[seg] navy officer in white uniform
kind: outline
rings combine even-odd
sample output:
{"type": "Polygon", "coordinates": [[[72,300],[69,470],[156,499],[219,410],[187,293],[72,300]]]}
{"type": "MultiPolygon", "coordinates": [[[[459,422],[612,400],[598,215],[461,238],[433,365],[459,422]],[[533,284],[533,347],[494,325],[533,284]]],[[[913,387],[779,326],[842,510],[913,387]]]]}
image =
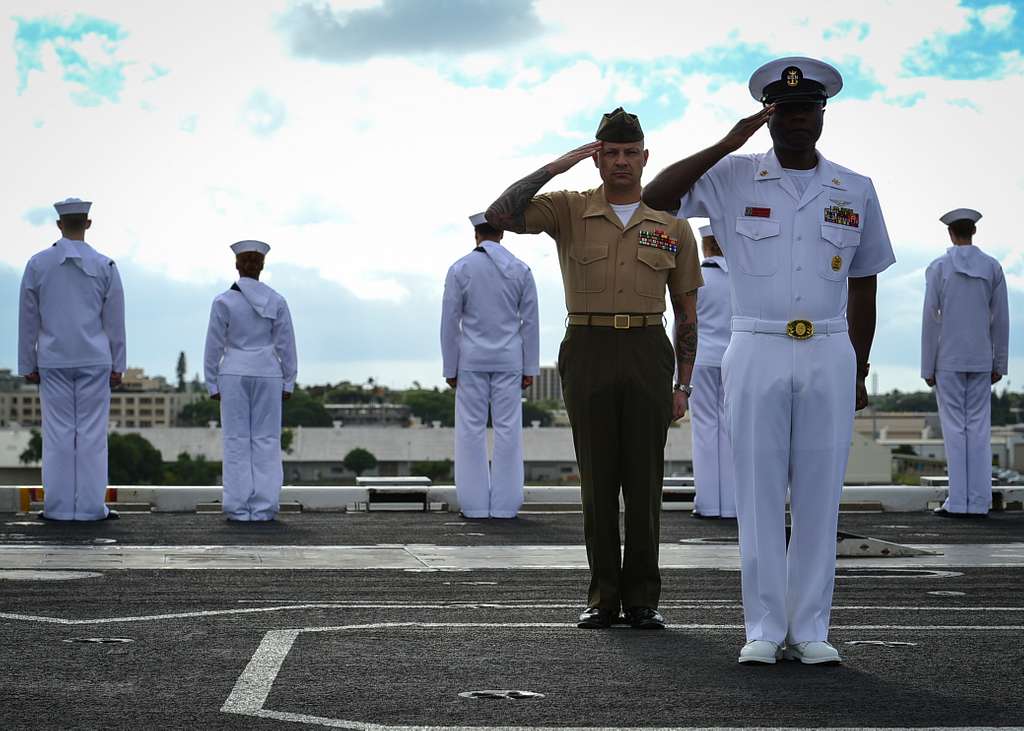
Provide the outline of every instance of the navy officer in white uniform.
{"type": "Polygon", "coordinates": [[[731,296],[729,284],[728,264],[714,236],[711,225],[699,228],[703,258],[701,268],[705,285],[697,291],[698,346],[691,381],[693,389],[690,399],[693,463],[696,494],[692,515],[697,518],[736,518],[735,482],[731,447],[726,423],[724,391],[721,372],[722,358],[731,338],[731,296]]]}
{"type": "Polygon", "coordinates": [[[476,248],[449,267],[445,282],[440,330],[444,378],[456,391],[455,442],[455,480],[460,512],[468,518],[515,518],[523,501],[524,467],[523,463],[521,393],[539,372],[539,330],[536,286],[530,268],[500,244],[503,233],[486,222],[483,212],[470,217],[475,233],[476,248]],[[493,460],[488,464],[486,427],[489,410],[494,432],[493,460]]]}
{"type": "Polygon", "coordinates": [[[19,372],[31,383],[39,383],[42,412],[44,510],[39,517],[52,521],[94,521],[119,517],[104,504],[108,475],[108,428],[111,387],[119,385],[126,366],[125,312],[122,284],[115,263],[85,242],[85,233],[91,226],[89,201],[71,198],[55,204],[62,238],[30,259],[21,282],[19,317],[19,372]]]}
{"type": "Polygon", "coordinates": [[[944,517],[986,516],[992,501],[991,476],[991,387],[1007,373],[1009,326],[1007,287],[1000,263],[972,243],[981,213],[972,209],[961,208],[946,213],[939,220],[947,226],[952,246],[926,269],[926,289],[922,327],[921,374],[928,385],[936,390],[949,476],[948,499],[934,513],[944,517]]]}
{"type": "Polygon", "coordinates": [[[854,411],[867,405],[865,382],[875,326],[876,276],[895,260],[872,180],[826,159],[815,147],[823,126],[825,103],[843,87],[840,73],[828,64],[800,56],[768,62],[752,75],[748,88],[763,110],[739,122],[720,142],[666,169],[644,189],[644,202],[664,210],[679,208],[679,215],[708,217],[728,263],[733,303],[732,335],[722,366],[735,471],[746,639],[738,661],[772,664],[781,656],[811,664],[841,662],[838,652],[827,642],[834,583],[838,510],[852,434],[854,411]],[[774,143],[767,153],[732,155],[765,123],[774,143]],[[788,549],[786,538],[786,493],[791,505],[792,531],[788,549]]]}
{"type": "Polygon", "coordinates": [[[277,516],[283,479],[283,470],[280,443],[282,420],[282,401],[291,397],[297,373],[297,356],[293,326],[287,302],[278,292],[258,280],[270,245],[260,241],[246,240],[231,245],[239,275],[238,281],[213,300],[206,340],[204,364],[206,384],[212,398],[220,401],[223,442],[223,512],[229,521],[271,521],[277,516]]]}

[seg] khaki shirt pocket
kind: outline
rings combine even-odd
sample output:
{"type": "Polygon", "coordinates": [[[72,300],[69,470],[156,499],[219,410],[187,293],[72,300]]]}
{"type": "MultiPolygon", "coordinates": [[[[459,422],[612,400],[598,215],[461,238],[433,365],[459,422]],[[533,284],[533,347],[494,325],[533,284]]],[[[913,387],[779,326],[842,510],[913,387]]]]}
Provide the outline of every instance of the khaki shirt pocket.
{"type": "Polygon", "coordinates": [[[585,244],[570,249],[568,255],[571,262],[570,271],[570,283],[572,290],[577,293],[595,293],[604,291],[607,286],[608,252],[608,244],[585,244]]]}
{"type": "Polygon", "coordinates": [[[637,261],[635,279],[635,288],[638,295],[660,299],[664,300],[668,278],[671,272],[676,266],[676,255],[670,252],[652,247],[638,246],[637,251],[637,261]]]}
{"type": "Polygon", "coordinates": [[[839,226],[821,224],[821,239],[822,237],[820,260],[818,268],[819,274],[824,278],[831,281],[844,281],[847,277],[850,266],[859,246],[861,237],[860,231],[839,226]]]}
{"type": "Polygon", "coordinates": [[[778,271],[778,250],[781,227],[779,221],[757,217],[736,217],[736,251],[730,252],[730,262],[734,261],[740,271],[748,275],[757,276],[772,276],[778,271]]]}

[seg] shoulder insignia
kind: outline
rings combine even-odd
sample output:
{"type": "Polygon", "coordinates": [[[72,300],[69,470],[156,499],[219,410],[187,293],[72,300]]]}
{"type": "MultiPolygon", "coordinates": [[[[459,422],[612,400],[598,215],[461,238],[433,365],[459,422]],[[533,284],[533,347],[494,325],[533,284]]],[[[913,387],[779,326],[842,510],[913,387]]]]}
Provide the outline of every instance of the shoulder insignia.
{"type": "Polygon", "coordinates": [[[110,260],[108,264],[108,265],[112,267],[115,266],[115,262],[112,260],[110,260]]]}

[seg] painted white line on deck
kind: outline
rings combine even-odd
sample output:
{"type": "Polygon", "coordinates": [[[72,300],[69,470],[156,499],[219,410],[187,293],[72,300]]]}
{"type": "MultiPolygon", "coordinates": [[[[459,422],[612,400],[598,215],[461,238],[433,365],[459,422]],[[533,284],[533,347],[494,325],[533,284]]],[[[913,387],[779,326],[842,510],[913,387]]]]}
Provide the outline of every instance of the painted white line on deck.
{"type": "MultiPolygon", "coordinates": [[[[170,613],[150,615],[71,619],[41,615],[0,612],[0,619],[64,625],[85,625],[127,623],[308,610],[451,610],[474,611],[521,609],[564,609],[579,610],[583,606],[578,602],[559,604],[548,603],[522,604],[493,603],[403,604],[341,602],[312,602],[294,604],[170,613]]],[[[1011,612],[1024,613],[1024,607],[954,607],[904,606],[835,606],[832,611],[905,611],[922,612],[935,611],[958,612],[1011,612]]],[[[665,603],[662,608],[683,611],[690,609],[718,609],[741,610],[743,605],[706,604],[672,605],[665,603]]],[[[464,626],[514,626],[519,627],[542,626],[574,626],[572,622],[514,624],[506,623],[478,623],[464,626]]],[[[735,628],[744,625],[670,624],[669,628],[735,628]]],[[[846,626],[849,629],[907,629],[902,625],[846,626]]],[[[388,626],[449,626],[446,624],[427,624],[414,622],[394,624],[388,626]]],[[[953,629],[954,625],[937,625],[920,629],[953,629]]],[[[983,627],[962,626],[963,629],[978,629],[983,627]]],[[[1001,629],[997,625],[991,629],[1001,629]]],[[[843,628],[835,625],[833,629],[843,628]]]]}
{"type": "MultiPolygon", "coordinates": [[[[266,709],[263,707],[285,660],[299,634],[307,632],[378,629],[400,627],[568,627],[541,623],[503,624],[403,623],[378,623],[372,624],[271,631],[267,633],[239,678],[221,710],[233,714],[327,727],[352,729],[356,731],[698,731],[698,728],[719,731],[807,731],[801,728],[775,726],[765,727],[552,727],[506,726],[395,726],[266,709]]],[[[937,727],[834,727],[829,731],[1004,731],[998,727],[937,727]]]]}

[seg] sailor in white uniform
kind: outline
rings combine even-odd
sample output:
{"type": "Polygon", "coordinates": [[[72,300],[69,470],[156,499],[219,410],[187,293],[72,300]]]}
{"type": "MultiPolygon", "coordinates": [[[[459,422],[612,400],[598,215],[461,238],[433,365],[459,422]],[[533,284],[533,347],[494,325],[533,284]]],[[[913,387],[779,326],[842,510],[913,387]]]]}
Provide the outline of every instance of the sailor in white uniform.
{"type": "Polygon", "coordinates": [[[703,258],[701,268],[705,284],[697,293],[698,346],[691,382],[693,392],[690,399],[693,463],[696,494],[692,516],[699,518],[736,518],[735,482],[731,447],[726,423],[724,391],[721,373],[722,358],[731,338],[731,297],[729,285],[728,264],[713,234],[711,226],[702,226],[700,230],[703,258]]]}
{"type": "Polygon", "coordinates": [[[986,516],[992,504],[991,471],[991,387],[1007,373],[1009,326],[1007,287],[1000,263],[972,243],[980,213],[971,209],[956,209],[942,216],[939,221],[947,225],[952,247],[930,264],[926,272],[926,289],[922,327],[921,374],[929,386],[935,386],[948,468],[949,488],[947,500],[934,513],[944,517],[986,516]]]}
{"type": "Polygon", "coordinates": [[[679,215],[708,217],[728,263],[733,305],[732,336],[722,364],[728,422],[734,458],[746,639],[739,662],[773,664],[780,655],[809,664],[841,662],[838,652],[827,642],[835,571],[838,509],[852,435],[854,411],[867,405],[865,381],[875,324],[876,276],[895,260],[872,180],[827,160],[815,147],[822,130],[825,102],[843,86],[839,71],[822,62],[800,56],[771,61],[752,74],[748,89],[764,109],[738,123],[720,142],[667,168],[645,188],[644,201],[663,210],[679,208],[679,215]],[[774,145],[766,154],[732,155],[766,122],[774,145]],[[786,494],[792,517],[791,540],[786,542],[786,494]]]}
{"type": "Polygon", "coordinates": [[[297,354],[291,317],[285,297],[258,280],[270,245],[259,241],[245,240],[231,245],[239,275],[238,282],[213,300],[206,341],[204,362],[206,383],[211,396],[221,402],[221,418],[224,448],[223,469],[223,512],[230,521],[266,521],[274,519],[278,511],[283,472],[280,444],[282,420],[282,400],[290,398],[297,374],[297,354]]]}
{"type": "Polygon", "coordinates": [[[44,510],[39,514],[44,520],[93,521],[119,517],[104,504],[108,475],[107,438],[111,387],[120,384],[126,364],[123,286],[114,262],[85,243],[85,231],[90,228],[90,202],[72,198],[55,204],[62,239],[30,258],[21,283],[19,321],[19,372],[30,382],[39,384],[42,412],[44,510]]]}
{"type": "Polygon", "coordinates": [[[441,341],[444,377],[456,391],[455,448],[455,480],[460,512],[468,518],[515,518],[523,501],[524,467],[523,463],[521,390],[527,388],[539,372],[539,330],[536,286],[530,269],[499,243],[504,233],[489,226],[481,212],[469,218],[475,229],[476,248],[451,266],[446,276],[441,319],[441,341]],[[488,466],[486,428],[489,410],[494,434],[493,458],[488,466]]]}

